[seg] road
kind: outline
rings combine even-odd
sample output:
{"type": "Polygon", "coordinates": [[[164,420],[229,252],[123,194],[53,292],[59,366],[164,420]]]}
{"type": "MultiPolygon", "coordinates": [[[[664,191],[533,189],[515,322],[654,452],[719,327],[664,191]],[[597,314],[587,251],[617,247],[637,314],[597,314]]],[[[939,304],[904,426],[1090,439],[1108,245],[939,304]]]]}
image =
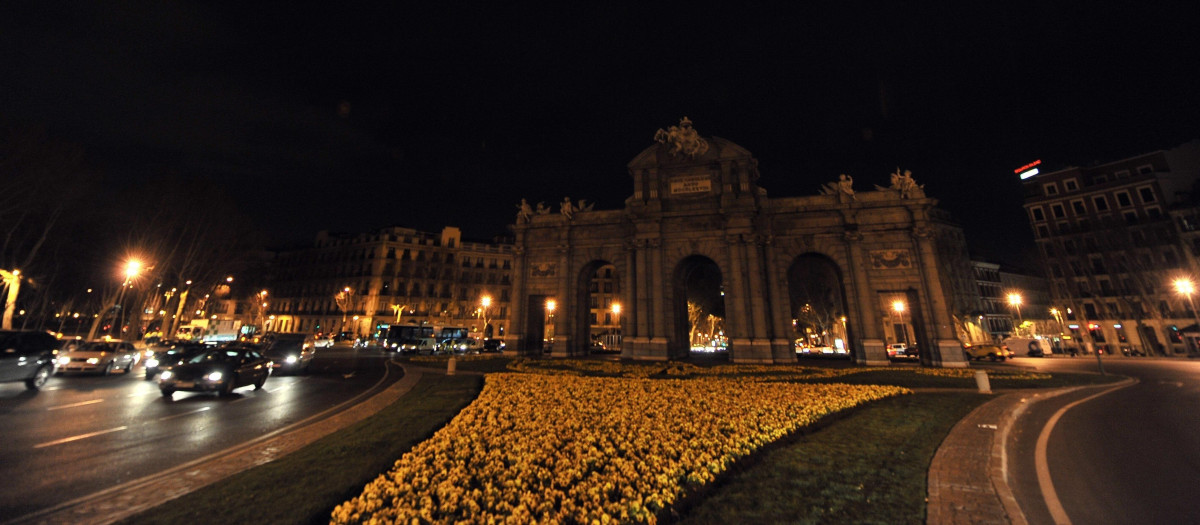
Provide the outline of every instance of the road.
{"type": "Polygon", "coordinates": [[[6,488],[0,492],[0,515],[6,519],[21,516],[128,482],[226,449],[382,390],[401,376],[399,369],[378,353],[337,346],[319,351],[306,375],[273,375],[262,390],[244,386],[229,397],[198,393],[176,393],[173,400],[163,399],[154,381],[146,381],[140,365],[127,375],[54,376],[41,392],[26,392],[22,383],[0,383],[0,476],[6,488]]]}
{"type": "MultiPolygon", "coordinates": [[[[1195,501],[1196,484],[1200,477],[1200,362],[1190,359],[1109,358],[1103,364],[1107,372],[1137,378],[1137,383],[1095,396],[1100,390],[1082,390],[1033,403],[1015,423],[1006,446],[1009,459],[1010,485],[1030,524],[1055,523],[1102,524],[1200,523],[1200,505],[1195,501]],[[1038,459],[1038,438],[1043,440],[1044,460],[1039,483],[1038,459]]],[[[1052,372],[1096,372],[1097,365],[1094,357],[1073,358],[1017,358],[1011,363],[1052,372]]]]}

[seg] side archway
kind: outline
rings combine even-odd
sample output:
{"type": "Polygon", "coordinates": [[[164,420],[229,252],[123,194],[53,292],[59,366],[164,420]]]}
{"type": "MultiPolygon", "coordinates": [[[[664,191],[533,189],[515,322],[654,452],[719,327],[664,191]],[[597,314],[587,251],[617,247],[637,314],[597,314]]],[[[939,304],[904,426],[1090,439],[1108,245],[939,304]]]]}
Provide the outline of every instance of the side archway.
{"type": "Polygon", "coordinates": [[[790,265],[787,274],[787,282],[792,333],[791,338],[799,355],[851,357],[853,347],[844,284],[840,268],[827,256],[814,253],[798,255],[790,265]]]}
{"type": "Polygon", "coordinates": [[[621,352],[621,301],[620,276],[615,265],[610,261],[598,259],[583,265],[576,280],[574,301],[571,319],[572,326],[571,333],[575,334],[572,353],[580,355],[592,352],[621,352]]]}

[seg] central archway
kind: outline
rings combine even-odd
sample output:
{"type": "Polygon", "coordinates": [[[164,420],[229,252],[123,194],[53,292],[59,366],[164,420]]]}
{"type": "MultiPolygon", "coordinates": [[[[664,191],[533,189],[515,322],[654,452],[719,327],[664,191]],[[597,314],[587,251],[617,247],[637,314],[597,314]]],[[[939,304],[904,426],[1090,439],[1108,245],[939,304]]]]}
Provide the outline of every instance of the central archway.
{"type": "Polygon", "coordinates": [[[798,255],[787,270],[787,282],[792,329],[791,338],[798,355],[817,357],[850,357],[853,346],[849,339],[848,318],[842,278],[837,264],[827,256],[811,253],[798,255]]]}
{"type": "Polygon", "coordinates": [[[673,274],[673,290],[674,336],[671,342],[671,354],[680,357],[687,357],[692,351],[724,355],[728,355],[728,340],[725,324],[724,282],[720,268],[712,259],[699,255],[691,255],[681,260],[677,265],[673,274]]]}

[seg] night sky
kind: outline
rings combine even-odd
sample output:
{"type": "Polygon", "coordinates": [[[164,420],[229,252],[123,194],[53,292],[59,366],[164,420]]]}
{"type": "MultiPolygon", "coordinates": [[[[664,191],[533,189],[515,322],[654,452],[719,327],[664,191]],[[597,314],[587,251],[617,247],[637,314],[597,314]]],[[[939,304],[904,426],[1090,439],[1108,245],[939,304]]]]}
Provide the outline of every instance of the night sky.
{"type": "Polygon", "coordinates": [[[168,175],[221,186],[278,246],[310,241],[320,229],[357,232],[395,225],[435,231],[446,225],[460,226],[468,238],[485,240],[505,231],[521,198],[554,204],[566,196],[598,202],[597,208],[620,208],[632,189],[625,165],[653,141],[654,132],[689,117],[701,135],[723,137],[748,149],[760,160],[761,184],[773,196],[809,195],[841,173],[852,174],[860,191],[885,183],[896,166],[907,170],[965,226],[973,256],[1014,264],[1032,242],[1014,169],[1038,158],[1048,169],[1111,160],[1200,138],[1196,76],[1200,59],[1197,8],[1115,8],[1090,2],[1071,7],[1010,2],[907,5],[793,2],[751,9],[737,3],[635,4],[561,2],[550,8],[447,2],[88,2],[36,0],[3,3],[0,15],[0,122],[43,126],[55,139],[82,147],[88,167],[117,193],[168,175]]]}

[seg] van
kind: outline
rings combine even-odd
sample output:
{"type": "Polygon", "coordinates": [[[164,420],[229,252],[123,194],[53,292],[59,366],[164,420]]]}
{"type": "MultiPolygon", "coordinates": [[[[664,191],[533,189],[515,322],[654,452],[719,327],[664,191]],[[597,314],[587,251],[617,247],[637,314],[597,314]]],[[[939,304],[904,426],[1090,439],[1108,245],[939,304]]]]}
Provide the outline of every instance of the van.
{"type": "Polygon", "coordinates": [[[1048,340],[1035,338],[1009,338],[1004,341],[1004,345],[1008,347],[1015,355],[1019,355],[1023,354],[1032,357],[1044,357],[1052,353],[1050,342],[1048,340]]]}

